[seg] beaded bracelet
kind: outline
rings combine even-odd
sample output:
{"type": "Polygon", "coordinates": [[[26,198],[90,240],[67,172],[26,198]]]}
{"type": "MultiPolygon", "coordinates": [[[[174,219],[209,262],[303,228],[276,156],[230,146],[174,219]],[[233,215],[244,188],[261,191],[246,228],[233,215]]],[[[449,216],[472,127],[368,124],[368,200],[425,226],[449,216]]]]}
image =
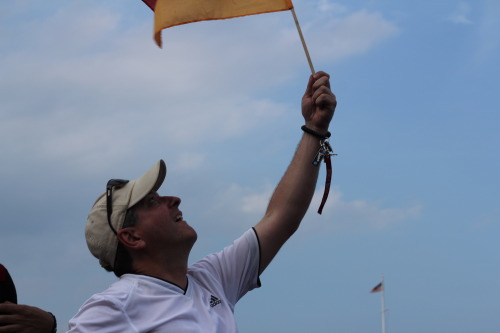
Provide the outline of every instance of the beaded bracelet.
{"type": "Polygon", "coordinates": [[[330,137],[331,135],[331,134],[328,130],[325,135],[323,135],[309,128],[305,125],[304,124],[301,128],[304,132],[316,137],[320,139],[325,139],[330,137]]]}

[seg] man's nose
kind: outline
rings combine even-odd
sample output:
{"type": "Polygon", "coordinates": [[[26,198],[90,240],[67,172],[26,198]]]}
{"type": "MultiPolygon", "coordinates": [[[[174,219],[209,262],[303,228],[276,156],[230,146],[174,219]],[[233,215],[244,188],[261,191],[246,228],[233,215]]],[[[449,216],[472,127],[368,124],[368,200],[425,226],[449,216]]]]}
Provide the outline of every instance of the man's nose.
{"type": "Polygon", "coordinates": [[[174,196],[164,196],[163,198],[167,203],[170,207],[178,207],[180,205],[181,201],[182,200],[178,197],[174,196]]]}

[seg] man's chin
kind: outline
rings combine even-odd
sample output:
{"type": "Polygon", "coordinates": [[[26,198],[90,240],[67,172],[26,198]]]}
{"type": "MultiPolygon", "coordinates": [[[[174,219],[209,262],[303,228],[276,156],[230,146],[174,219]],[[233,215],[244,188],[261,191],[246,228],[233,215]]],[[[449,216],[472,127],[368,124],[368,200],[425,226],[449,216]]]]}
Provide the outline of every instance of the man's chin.
{"type": "Polygon", "coordinates": [[[192,227],[191,230],[192,228],[192,233],[189,238],[191,242],[191,248],[194,245],[197,240],[197,233],[192,227]]]}

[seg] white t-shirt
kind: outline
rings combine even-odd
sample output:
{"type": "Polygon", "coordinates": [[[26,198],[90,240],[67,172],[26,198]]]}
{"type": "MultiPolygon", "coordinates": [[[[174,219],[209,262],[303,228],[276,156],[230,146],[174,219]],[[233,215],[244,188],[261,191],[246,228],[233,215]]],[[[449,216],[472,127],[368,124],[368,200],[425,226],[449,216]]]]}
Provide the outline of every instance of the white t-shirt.
{"type": "Polygon", "coordinates": [[[205,333],[212,332],[229,333],[238,331],[233,313],[236,302],[250,290],[260,286],[258,275],[260,254],[258,240],[254,230],[250,229],[232,244],[217,254],[211,254],[189,267],[187,276],[188,284],[186,291],[176,285],[160,279],[142,275],[126,274],[104,291],[93,296],[83,304],[79,311],[69,322],[69,332],[107,332],[111,333],[140,332],[205,333]]]}

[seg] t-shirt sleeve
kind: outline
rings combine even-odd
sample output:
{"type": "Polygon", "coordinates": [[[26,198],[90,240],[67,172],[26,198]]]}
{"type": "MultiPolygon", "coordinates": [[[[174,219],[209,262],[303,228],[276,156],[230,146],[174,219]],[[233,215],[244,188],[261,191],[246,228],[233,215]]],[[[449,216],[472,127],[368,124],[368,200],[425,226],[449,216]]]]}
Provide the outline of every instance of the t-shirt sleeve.
{"type": "Polygon", "coordinates": [[[227,299],[234,304],[249,291],[260,286],[259,276],[258,276],[260,261],[260,248],[257,236],[253,229],[249,229],[229,246],[223,249],[221,252],[209,255],[192,266],[191,270],[198,274],[209,276],[204,280],[209,282],[214,278],[220,283],[225,293],[227,299]]]}

